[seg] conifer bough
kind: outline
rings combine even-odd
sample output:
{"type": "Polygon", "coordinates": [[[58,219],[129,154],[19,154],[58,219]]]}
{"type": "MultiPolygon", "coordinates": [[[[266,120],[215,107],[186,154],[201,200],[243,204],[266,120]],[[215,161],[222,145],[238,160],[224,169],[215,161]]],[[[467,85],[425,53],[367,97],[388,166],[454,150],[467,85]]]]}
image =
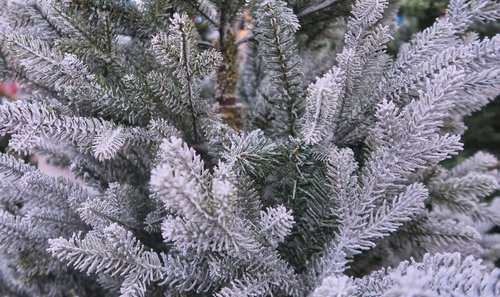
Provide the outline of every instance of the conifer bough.
{"type": "Polygon", "coordinates": [[[334,17],[325,21],[325,13],[347,1],[217,0],[151,0],[137,1],[77,0],[0,0],[0,82],[15,79],[33,91],[29,98],[13,101],[6,98],[0,106],[0,134],[10,136],[6,153],[0,153],[0,292],[2,296],[219,296],[500,296],[500,269],[494,269],[500,238],[489,230],[500,223],[499,199],[485,199],[499,189],[498,159],[481,151],[450,168],[439,164],[461,150],[460,136],[465,130],[463,118],[486,105],[500,93],[500,35],[484,38],[471,31],[472,25],[500,20],[500,3],[495,0],[451,0],[445,15],[402,47],[394,58],[385,49],[395,31],[396,3],[382,0],[356,0],[345,22],[334,17]],[[41,155],[50,163],[71,172],[75,178],[51,177],[18,156],[41,155]],[[200,15],[212,30],[219,31],[219,40],[206,47],[190,17],[200,15]],[[252,28],[245,42],[237,42],[233,26],[244,12],[251,16],[252,28]],[[308,36],[315,17],[331,29],[308,36]],[[234,123],[222,107],[232,106],[236,97],[240,107],[233,109],[240,118],[234,123]],[[337,47],[331,46],[335,27],[344,33],[337,47]],[[238,47],[246,59],[239,66],[238,47]]]}

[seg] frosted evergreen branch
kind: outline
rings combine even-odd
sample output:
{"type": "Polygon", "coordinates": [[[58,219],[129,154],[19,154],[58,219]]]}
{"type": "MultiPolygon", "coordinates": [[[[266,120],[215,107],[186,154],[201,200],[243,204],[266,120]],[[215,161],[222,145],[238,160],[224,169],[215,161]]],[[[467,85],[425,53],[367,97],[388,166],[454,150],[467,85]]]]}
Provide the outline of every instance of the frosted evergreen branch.
{"type": "Polygon", "coordinates": [[[302,103],[302,72],[299,66],[300,60],[294,38],[294,34],[299,28],[298,20],[286,3],[280,0],[272,0],[268,1],[263,1],[257,13],[258,17],[256,25],[256,38],[259,43],[259,53],[261,53],[272,85],[269,91],[269,95],[277,101],[280,112],[280,118],[276,119],[288,135],[295,135],[296,131],[296,121],[299,115],[302,103]]]}
{"type": "Polygon", "coordinates": [[[3,210],[0,210],[0,240],[1,244],[6,250],[11,251],[22,249],[28,249],[31,247],[38,245],[43,245],[48,237],[47,238],[41,229],[36,230],[33,225],[30,224],[29,221],[18,216],[13,215],[3,210]]]}
{"type": "Polygon", "coordinates": [[[458,32],[463,31],[473,23],[476,22],[491,22],[500,19],[500,3],[494,0],[486,1],[451,0],[453,1],[450,1],[446,15],[450,22],[458,32]]]}
{"type": "Polygon", "coordinates": [[[446,250],[456,250],[457,248],[471,246],[482,236],[479,233],[475,228],[462,222],[458,222],[452,219],[444,219],[431,216],[419,219],[409,224],[401,229],[401,232],[406,235],[404,240],[408,243],[407,238],[414,238],[416,241],[421,243],[425,251],[446,250]]]}
{"type": "MultiPolygon", "coordinates": [[[[242,234],[243,230],[234,232],[226,222],[230,220],[218,220],[217,215],[208,206],[209,201],[207,193],[204,192],[201,186],[193,180],[189,180],[180,172],[168,165],[162,165],[153,170],[151,183],[155,191],[164,202],[166,207],[178,212],[186,218],[186,222],[177,218],[169,217],[162,225],[163,234],[166,240],[175,240],[179,246],[186,246],[182,242],[189,238],[182,238],[181,234],[186,235],[194,232],[194,236],[198,237],[198,244],[205,249],[211,249],[215,251],[226,250],[234,247],[237,251],[245,251],[249,253],[255,253],[259,248],[258,243],[252,238],[246,237],[242,234]],[[210,233],[212,242],[205,238],[208,234],[198,233],[200,229],[210,233]]],[[[237,224],[238,220],[234,217],[230,217],[233,221],[230,225],[235,225],[241,228],[243,225],[237,224]]]]}
{"type": "Polygon", "coordinates": [[[87,200],[91,196],[88,191],[70,179],[58,176],[50,176],[38,170],[25,174],[20,181],[19,185],[22,190],[28,192],[31,200],[27,199],[27,203],[39,206],[49,206],[53,203],[57,203],[57,205],[52,207],[59,209],[62,212],[71,212],[83,202],[87,200]]]}
{"type": "Polygon", "coordinates": [[[459,137],[448,135],[439,136],[435,134],[442,125],[444,116],[451,105],[451,100],[446,93],[448,85],[441,89],[436,85],[430,85],[427,94],[422,94],[420,100],[412,102],[399,112],[393,103],[382,102],[376,115],[378,122],[370,139],[374,139],[373,143],[369,144],[373,151],[363,171],[361,178],[361,183],[366,186],[362,195],[375,201],[377,196],[386,189],[383,182],[385,169],[382,167],[395,169],[392,174],[391,181],[395,182],[419,168],[438,163],[450,155],[455,153],[460,148],[459,137]],[[392,139],[399,139],[395,144],[391,144],[392,139]],[[404,151],[406,155],[399,155],[404,151]],[[384,189],[380,193],[378,189],[384,189]]]}
{"type": "Polygon", "coordinates": [[[138,212],[140,212],[141,208],[138,201],[141,199],[131,186],[129,186],[115,183],[110,185],[103,197],[86,200],[78,210],[80,217],[86,222],[91,225],[96,229],[105,227],[111,224],[116,223],[121,226],[131,229],[136,229],[139,224],[136,218],[138,212]]]}
{"type": "Polygon", "coordinates": [[[105,72],[112,72],[119,71],[122,56],[118,49],[117,35],[120,28],[111,21],[117,10],[125,8],[119,4],[106,5],[90,4],[97,11],[92,20],[92,24],[89,23],[87,19],[74,11],[76,9],[88,7],[90,3],[82,3],[74,2],[61,5],[53,5],[52,9],[59,20],[57,23],[65,32],[64,37],[60,39],[58,47],[66,51],[71,52],[79,56],[82,60],[87,61],[92,60],[105,69],[105,72]],[[109,5],[114,7],[108,11],[104,8],[109,5]]]}
{"type": "Polygon", "coordinates": [[[341,221],[344,214],[349,213],[352,207],[351,203],[356,202],[356,198],[357,193],[359,190],[357,173],[358,169],[358,165],[354,159],[354,153],[349,148],[339,149],[334,146],[327,161],[327,178],[331,194],[334,195],[335,202],[337,205],[335,212],[341,221]],[[351,201],[354,197],[355,201],[351,201]]]}
{"type": "Polygon", "coordinates": [[[63,62],[65,58],[63,54],[58,51],[53,51],[48,43],[34,38],[14,33],[8,37],[6,43],[9,50],[13,53],[20,63],[26,70],[26,74],[37,83],[46,86],[55,91],[59,91],[62,85],[67,83],[71,83],[72,79],[79,79],[81,82],[81,78],[75,77],[75,73],[65,67],[67,64],[63,62]],[[41,69],[29,66],[36,65],[43,67],[43,72],[41,69]]]}
{"type": "Polygon", "coordinates": [[[199,183],[195,180],[191,179],[176,168],[166,164],[157,167],[153,170],[151,184],[157,193],[165,203],[167,207],[172,208],[177,211],[181,211],[188,219],[196,215],[203,217],[207,216],[206,212],[202,209],[201,204],[203,197],[202,193],[203,189],[199,183]]]}
{"type": "Polygon", "coordinates": [[[233,135],[229,136],[228,144],[223,144],[224,151],[222,152],[221,157],[240,175],[246,174],[251,175],[263,176],[277,163],[279,155],[279,145],[275,144],[272,140],[266,137],[262,131],[258,130],[255,130],[247,134],[233,135]]]}
{"type": "Polygon", "coordinates": [[[303,137],[306,145],[318,143],[327,136],[330,131],[331,127],[328,127],[333,121],[336,114],[340,99],[343,95],[344,83],[345,78],[343,73],[339,68],[335,68],[322,77],[318,79],[315,83],[310,85],[307,92],[305,113],[302,119],[303,123],[302,130],[303,137]]]}
{"type": "MultiPolygon", "coordinates": [[[[170,161],[165,157],[173,158],[176,151],[184,146],[179,140],[172,139],[167,143],[171,148],[165,150],[163,165],[159,165],[154,171],[151,183],[159,198],[164,201],[166,206],[179,213],[182,217],[168,216],[162,224],[162,233],[166,241],[173,241],[176,247],[183,251],[195,248],[220,252],[226,251],[239,258],[250,263],[258,263],[271,271],[278,268],[288,275],[291,273],[285,263],[281,261],[275,253],[266,249],[254,238],[255,234],[245,227],[242,218],[236,217],[236,205],[235,178],[230,171],[233,165],[221,163],[215,169],[209,187],[202,187],[197,181],[195,173],[204,166],[197,167],[200,161],[193,150],[183,148],[186,161],[177,163],[170,161]],[[188,185],[181,188],[181,184],[188,185]],[[180,182],[183,178],[186,181],[180,182]]],[[[284,235],[288,232],[276,228],[277,233],[284,235]]],[[[292,279],[282,278],[288,282],[293,282],[292,279]]]]}
{"type": "Polygon", "coordinates": [[[33,207],[26,213],[26,218],[30,223],[34,225],[43,227],[44,231],[46,237],[50,237],[57,236],[63,234],[70,234],[78,230],[86,229],[86,226],[82,223],[80,218],[73,212],[63,211],[59,208],[49,207],[51,208],[43,207],[33,207]]]}
{"type": "Polygon", "coordinates": [[[1,153],[0,156],[0,173],[2,174],[2,178],[10,180],[16,180],[20,178],[25,174],[32,171],[36,170],[36,168],[10,155],[1,153]]]}
{"type": "Polygon", "coordinates": [[[179,8],[183,8],[188,11],[193,10],[201,15],[210,22],[213,26],[219,27],[219,21],[218,23],[219,18],[217,9],[211,1],[207,0],[174,0],[173,3],[179,8]]]}
{"type": "Polygon", "coordinates": [[[148,117],[148,109],[142,110],[137,108],[141,102],[136,102],[136,97],[132,100],[123,93],[117,93],[113,88],[109,86],[103,78],[91,72],[86,64],[80,58],[73,54],[64,53],[46,41],[31,36],[27,36],[14,33],[9,36],[7,43],[9,50],[24,70],[28,79],[44,89],[48,89],[54,95],[72,111],[81,110],[87,115],[99,115],[104,116],[120,114],[120,120],[134,123],[148,117]],[[91,96],[102,97],[102,100],[93,100],[91,96]],[[36,65],[43,68],[43,70],[31,66],[36,65]]]}
{"type": "Polygon", "coordinates": [[[261,211],[260,228],[261,228],[260,232],[264,236],[271,246],[277,246],[280,242],[284,241],[284,239],[290,232],[294,223],[294,219],[291,212],[282,206],[278,206],[274,208],[267,208],[266,211],[261,211]]]}
{"type": "Polygon", "coordinates": [[[334,273],[341,273],[348,268],[349,259],[360,252],[375,247],[374,240],[386,236],[395,231],[404,223],[408,221],[422,211],[424,206],[423,201],[427,198],[428,192],[421,184],[414,184],[407,187],[406,191],[388,203],[384,202],[381,206],[366,213],[359,211],[360,205],[350,205],[346,208],[337,210],[338,215],[343,217],[336,237],[330,248],[326,257],[320,262],[322,273],[321,278],[334,273]]]}
{"type": "Polygon", "coordinates": [[[438,254],[434,256],[426,255],[421,264],[414,261],[409,262],[404,262],[395,269],[389,272],[389,278],[394,282],[394,286],[390,288],[386,295],[391,296],[397,296],[403,289],[408,293],[407,287],[415,294],[419,294],[419,292],[433,292],[438,294],[445,295],[453,292],[465,295],[479,293],[479,295],[498,294],[500,290],[495,282],[500,273],[497,269],[488,273],[480,260],[475,260],[471,255],[462,260],[460,254],[454,254],[438,254]],[[442,279],[448,279],[447,285],[442,283],[442,279]],[[479,285],[472,285],[474,283],[479,285]]]}
{"type": "Polygon", "coordinates": [[[171,138],[170,142],[163,143],[173,148],[165,151],[164,160],[152,172],[151,183],[153,190],[165,204],[166,208],[178,212],[185,218],[186,222],[173,217],[167,219],[163,224],[162,228],[164,236],[170,240],[178,240],[182,238],[175,232],[197,232],[191,228],[209,230],[213,235],[215,242],[205,242],[208,248],[216,250],[226,249],[231,246],[251,252],[259,247],[253,238],[247,238],[238,232],[232,231],[227,222],[233,220],[232,225],[238,222],[233,216],[226,220],[217,217],[217,210],[211,207],[210,203],[220,204],[225,202],[216,200],[227,195],[231,196],[230,192],[224,192],[231,189],[233,184],[220,180],[222,184],[218,184],[216,174],[212,186],[212,194],[207,193],[209,177],[204,171],[201,159],[179,139],[171,138]],[[182,162],[173,162],[176,158],[170,153],[182,151],[185,158],[177,159],[182,162]],[[223,186],[220,190],[217,186],[223,186]]]}
{"type": "MultiPolygon", "coordinates": [[[[385,45],[390,39],[388,27],[380,25],[376,26],[377,22],[382,19],[384,10],[389,3],[385,1],[359,0],[354,3],[347,25],[348,29],[344,38],[344,46],[341,52],[337,56],[338,67],[344,72],[345,78],[344,95],[339,105],[339,110],[337,122],[341,122],[346,120],[351,121],[352,114],[358,114],[362,110],[370,109],[369,101],[357,103],[358,98],[363,96],[359,96],[359,92],[368,91],[371,83],[369,77],[372,73],[370,71],[378,73],[384,68],[383,61],[385,45]]],[[[374,100],[380,100],[382,97],[375,96],[374,100]]],[[[373,96],[372,94],[362,94],[368,97],[373,96]]]]}
{"type": "Polygon", "coordinates": [[[432,255],[426,254],[421,263],[414,260],[400,262],[402,263],[397,267],[376,271],[362,279],[358,280],[344,276],[331,276],[325,279],[322,285],[316,289],[311,296],[315,297],[332,296],[403,296],[420,295],[445,296],[454,294],[464,296],[479,294],[477,295],[493,296],[500,293],[500,288],[497,281],[500,274],[498,269],[490,271],[478,260],[470,256],[463,259],[459,253],[448,254],[450,253],[432,255]]]}
{"type": "Polygon", "coordinates": [[[232,171],[233,166],[220,162],[216,168],[214,169],[213,176],[211,183],[211,189],[210,193],[212,204],[208,212],[215,213],[215,214],[219,222],[228,221],[232,220],[231,215],[237,211],[236,207],[237,197],[236,176],[232,171]]]}
{"type": "Polygon", "coordinates": [[[261,279],[260,279],[245,275],[240,279],[233,280],[229,285],[223,288],[219,292],[214,295],[217,297],[225,297],[248,296],[261,296],[265,295],[268,290],[265,286],[265,282],[261,279]]]}
{"type": "Polygon", "coordinates": [[[208,174],[204,167],[204,163],[203,161],[193,148],[188,147],[186,143],[181,139],[172,135],[169,139],[163,139],[158,151],[156,161],[157,164],[166,164],[179,171],[189,178],[196,180],[197,183],[203,184],[207,174],[208,174]]]}
{"type": "Polygon", "coordinates": [[[70,205],[76,203],[86,200],[88,197],[88,193],[68,180],[61,177],[54,177],[48,176],[38,170],[33,168],[16,160],[19,164],[28,167],[28,171],[20,173],[14,178],[4,178],[2,182],[4,193],[1,199],[7,205],[3,208],[13,211],[10,207],[17,209],[22,207],[22,213],[27,213],[25,212],[34,207],[39,208],[51,207],[58,210],[62,214],[71,215],[72,213],[70,205]],[[11,202],[18,202],[19,204],[12,205],[11,202]],[[57,203],[57,206],[51,206],[52,203],[57,203]]]}
{"type": "Polygon", "coordinates": [[[432,201],[438,205],[445,205],[459,212],[477,213],[478,217],[482,207],[480,204],[480,198],[485,197],[491,194],[500,187],[496,178],[486,174],[469,174],[461,178],[451,178],[443,180],[438,180],[430,183],[430,188],[432,201]]]}
{"type": "Polygon", "coordinates": [[[8,181],[7,179],[3,179],[1,180],[0,181],[0,186],[3,190],[3,192],[1,196],[0,197],[0,203],[7,205],[18,204],[22,203],[24,199],[23,194],[24,194],[18,187],[17,183],[15,182],[8,181]]]}
{"type": "Polygon", "coordinates": [[[498,161],[494,156],[482,152],[478,152],[450,170],[445,169],[441,167],[436,167],[428,172],[423,174],[423,178],[428,180],[428,184],[431,198],[429,202],[435,207],[451,210],[456,213],[461,213],[469,216],[472,221],[489,221],[495,223],[500,222],[500,217],[492,212],[483,201],[484,198],[489,196],[499,188],[499,180],[497,170],[492,169],[496,166],[498,161]]]}
{"type": "Polygon", "coordinates": [[[408,46],[402,49],[398,55],[397,59],[390,69],[393,71],[408,71],[405,66],[418,64],[433,54],[438,53],[444,44],[452,42],[451,44],[457,44],[452,35],[453,34],[451,25],[445,21],[438,21],[422,32],[414,35],[408,46]]]}
{"type": "Polygon", "coordinates": [[[402,72],[390,81],[390,85],[384,85],[384,92],[401,105],[406,104],[415,97],[416,93],[425,88],[425,82],[430,78],[449,75],[446,73],[457,72],[457,78],[453,82],[457,91],[453,112],[462,115],[466,115],[479,108],[494,98],[494,94],[498,94],[498,87],[495,82],[496,72],[491,70],[483,70],[485,63],[490,63],[494,64],[499,63],[498,58],[498,50],[495,45],[498,43],[497,37],[490,39],[486,38],[480,41],[475,41],[470,44],[463,45],[449,48],[435,54],[416,66],[412,74],[402,72]],[[476,98],[471,98],[468,94],[477,88],[481,88],[482,94],[476,98]],[[462,77],[460,73],[464,74],[462,77]]]}
{"type": "Polygon", "coordinates": [[[73,142],[84,152],[92,151],[97,159],[102,160],[113,158],[125,145],[143,145],[149,143],[149,139],[147,131],[141,128],[117,127],[113,123],[94,118],[61,116],[54,112],[39,104],[33,104],[21,102],[3,104],[0,110],[0,121],[2,124],[1,132],[13,134],[23,133],[25,125],[33,125],[37,128],[32,137],[49,137],[63,141],[69,141],[73,142]]]}
{"type": "MultiPolygon", "coordinates": [[[[144,283],[148,284],[153,281],[157,281],[163,279],[167,269],[163,266],[162,256],[150,251],[145,250],[144,246],[128,231],[114,224],[102,229],[102,233],[92,231],[83,238],[81,233],[75,234],[68,240],[61,238],[53,239],[49,240],[50,247],[47,249],[52,255],[81,271],[89,273],[103,273],[112,276],[126,276],[125,286],[133,279],[138,284],[144,283]]],[[[123,289],[127,292],[127,287],[123,289]]]]}
{"type": "Polygon", "coordinates": [[[180,137],[181,137],[181,134],[179,130],[178,130],[168,122],[166,120],[162,119],[152,119],[148,125],[147,129],[148,128],[150,136],[156,141],[154,142],[160,143],[165,138],[170,138],[171,136],[180,137]]]}
{"type": "Polygon", "coordinates": [[[42,30],[48,33],[42,38],[51,40],[79,33],[71,27],[67,22],[64,17],[61,17],[60,11],[49,4],[49,1],[31,0],[24,6],[17,4],[14,7],[22,11],[31,22],[34,22],[41,32],[42,30]]]}
{"type": "Polygon", "coordinates": [[[445,174],[446,177],[457,178],[463,177],[472,172],[482,173],[486,172],[492,168],[493,168],[498,164],[498,160],[492,155],[488,153],[480,151],[465,160],[456,166],[451,169],[450,171],[445,174]]]}
{"type": "Polygon", "coordinates": [[[472,20],[482,18],[481,15],[486,19],[491,20],[498,19],[499,15],[491,14],[491,8],[499,5],[494,1],[466,1],[458,0],[450,2],[450,8],[447,12],[446,17],[413,37],[409,45],[401,50],[396,61],[394,62],[385,79],[381,82],[380,89],[384,90],[394,84],[393,77],[397,73],[406,73],[410,69],[409,65],[418,65],[432,57],[440,56],[442,47],[446,47],[451,48],[447,51],[454,51],[453,47],[459,46],[459,40],[456,36],[467,28],[472,22],[472,20]]]}
{"type": "MultiPolygon", "coordinates": [[[[366,63],[366,56],[370,52],[363,52],[362,47],[364,42],[370,41],[370,39],[364,40],[362,37],[366,34],[369,28],[375,24],[378,20],[382,18],[382,13],[387,4],[387,1],[357,0],[352,9],[352,15],[348,21],[348,26],[349,30],[346,34],[344,44],[345,42],[344,48],[337,57],[340,69],[345,72],[346,78],[346,93],[349,94],[355,82],[361,75],[362,63],[366,63]]],[[[383,42],[384,38],[380,39],[374,39],[373,42],[383,42]]]]}
{"type": "Polygon", "coordinates": [[[199,97],[200,80],[205,75],[210,72],[217,66],[221,59],[221,55],[214,50],[209,50],[202,53],[198,53],[196,43],[198,38],[193,23],[184,15],[175,14],[171,21],[172,25],[167,35],[160,35],[155,37],[152,41],[153,49],[160,64],[172,69],[174,74],[180,85],[180,90],[181,98],[175,98],[175,101],[165,103],[167,104],[174,104],[179,110],[186,110],[189,112],[195,140],[199,141],[197,122],[197,118],[203,111],[205,104],[199,97]]]}

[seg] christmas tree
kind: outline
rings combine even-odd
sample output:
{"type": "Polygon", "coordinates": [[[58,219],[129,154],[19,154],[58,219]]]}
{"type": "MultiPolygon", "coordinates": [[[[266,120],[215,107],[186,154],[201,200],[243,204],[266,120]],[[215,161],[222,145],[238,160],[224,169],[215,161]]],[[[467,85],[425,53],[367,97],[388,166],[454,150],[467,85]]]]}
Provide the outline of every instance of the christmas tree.
{"type": "Polygon", "coordinates": [[[495,0],[451,0],[445,15],[401,47],[395,58],[385,50],[396,30],[397,1],[371,0],[286,0],[143,0],[0,0],[0,82],[15,79],[33,91],[26,100],[5,100],[0,107],[0,133],[10,137],[7,152],[0,154],[0,292],[5,296],[496,296],[500,295],[500,270],[494,268],[500,237],[487,231],[500,223],[499,200],[487,198],[499,188],[498,160],[492,155],[481,151],[451,169],[440,164],[462,149],[463,118],[486,105],[500,93],[500,34],[488,39],[471,31],[471,25],[500,20],[500,3],[495,0]],[[52,176],[19,157],[32,155],[43,156],[49,163],[71,172],[72,178],[52,176]],[[202,22],[215,39],[200,38],[195,22],[202,22]],[[251,31],[244,37],[238,35],[238,25],[245,19],[251,31]]]}

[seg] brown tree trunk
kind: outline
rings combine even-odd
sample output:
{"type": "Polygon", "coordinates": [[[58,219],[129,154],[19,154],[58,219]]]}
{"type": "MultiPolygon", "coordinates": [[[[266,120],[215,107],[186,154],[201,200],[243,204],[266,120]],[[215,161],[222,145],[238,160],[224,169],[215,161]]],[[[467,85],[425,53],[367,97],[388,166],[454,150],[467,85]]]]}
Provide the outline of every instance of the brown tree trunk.
{"type": "Polygon", "coordinates": [[[230,16],[228,12],[222,9],[220,14],[219,43],[219,49],[222,55],[223,59],[217,71],[217,82],[216,97],[218,104],[218,109],[224,121],[231,127],[236,130],[242,130],[244,127],[244,109],[242,104],[236,104],[239,66],[238,47],[236,43],[236,27],[234,22],[229,19],[236,19],[230,16]]]}

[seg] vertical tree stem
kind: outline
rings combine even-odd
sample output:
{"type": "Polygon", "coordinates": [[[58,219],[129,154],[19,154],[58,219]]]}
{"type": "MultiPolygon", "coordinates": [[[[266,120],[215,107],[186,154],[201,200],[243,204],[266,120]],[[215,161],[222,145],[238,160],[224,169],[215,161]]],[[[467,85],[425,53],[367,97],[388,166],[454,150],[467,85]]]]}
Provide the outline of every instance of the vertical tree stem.
{"type": "Polygon", "coordinates": [[[217,82],[216,97],[218,104],[218,108],[225,122],[231,127],[237,130],[243,129],[243,108],[240,104],[236,104],[239,65],[238,56],[238,46],[236,43],[236,30],[235,17],[231,15],[227,9],[222,8],[220,13],[219,42],[219,49],[222,55],[223,59],[217,71],[217,82]]]}

